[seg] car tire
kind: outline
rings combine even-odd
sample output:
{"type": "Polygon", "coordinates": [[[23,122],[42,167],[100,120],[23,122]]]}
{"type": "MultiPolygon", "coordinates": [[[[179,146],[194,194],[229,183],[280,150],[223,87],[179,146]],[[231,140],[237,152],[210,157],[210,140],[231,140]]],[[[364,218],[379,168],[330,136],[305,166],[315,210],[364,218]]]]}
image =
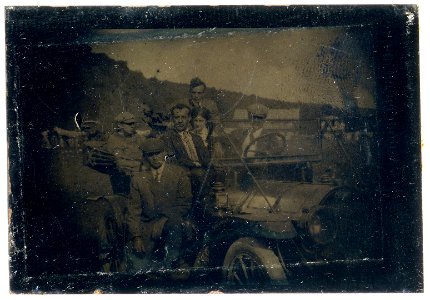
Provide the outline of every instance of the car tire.
{"type": "Polygon", "coordinates": [[[239,285],[251,285],[269,283],[273,281],[285,281],[286,277],[285,273],[278,258],[271,249],[269,249],[253,238],[240,238],[233,243],[229,248],[226,254],[223,265],[223,274],[228,283],[239,285]]]}

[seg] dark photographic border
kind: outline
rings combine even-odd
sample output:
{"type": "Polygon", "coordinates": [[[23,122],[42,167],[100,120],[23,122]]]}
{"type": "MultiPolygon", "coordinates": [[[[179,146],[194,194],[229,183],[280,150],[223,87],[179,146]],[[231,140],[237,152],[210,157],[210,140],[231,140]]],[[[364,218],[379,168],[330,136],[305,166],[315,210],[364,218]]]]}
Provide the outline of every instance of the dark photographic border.
{"type": "MultiPolygon", "coordinates": [[[[12,211],[10,227],[10,276],[11,292],[36,293],[40,291],[58,293],[88,293],[98,289],[112,293],[124,291],[138,292],[138,278],[124,275],[83,274],[79,275],[49,275],[33,276],[28,264],[28,255],[25,240],[29,227],[34,226],[29,219],[29,203],[39,201],[32,198],[35,176],[32,167],[37,155],[34,150],[35,138],[31,128],[38,128],[33,122],[32,102],[41,94],[55,96],[58,91],[49,89],[46,85],[48,78],[38,78],[37,64],[46,63],[39,50],[44,46],[55,56],[85,43],[87,35],[94,29],[195,28],[261,28],[333,26],[363,26],[371,28],[375,45],[375,65],[379,130],[380,160],[377,166],[381,175],[380,195],[382,204],[384,245],[384,271],[380,276],[380,282],[366,292],[423,292],[421,177],[419,84],[418,57],[418,8],[414,6],[293,6],[277,7],[249,6],[140,7],[5,7],[7,59],[7,112],[10,186],[9,207],[12,211]]],[[[207,292],[224,287],[210,285],[165,287],[161,284],[148,288],[148,292],[207,292]]],[[[287,290],[274,288],[255,291],[300,292],[320,292],[319,288],[307,290],[287,290]]],[[[226,288],[225,292],[236,292],[226,288]]]]}

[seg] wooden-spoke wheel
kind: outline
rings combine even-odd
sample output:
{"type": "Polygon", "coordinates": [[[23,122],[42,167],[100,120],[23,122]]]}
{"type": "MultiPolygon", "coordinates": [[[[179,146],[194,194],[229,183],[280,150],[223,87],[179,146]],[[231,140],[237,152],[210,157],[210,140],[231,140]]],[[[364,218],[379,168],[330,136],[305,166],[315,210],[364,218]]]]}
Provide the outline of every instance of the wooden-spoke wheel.
{"type": "Polygon", "coordinates": [[[285,280],[286,278],[285,273],[279,261],[278,257],[274,254],[272,250],[264,246],[256,240],[251,238],[241,238],[233,243],[228,250],[224,260],[224,276],[228,282],[238,285],[249,285],[265,283],[273,281],[285,280]]]}

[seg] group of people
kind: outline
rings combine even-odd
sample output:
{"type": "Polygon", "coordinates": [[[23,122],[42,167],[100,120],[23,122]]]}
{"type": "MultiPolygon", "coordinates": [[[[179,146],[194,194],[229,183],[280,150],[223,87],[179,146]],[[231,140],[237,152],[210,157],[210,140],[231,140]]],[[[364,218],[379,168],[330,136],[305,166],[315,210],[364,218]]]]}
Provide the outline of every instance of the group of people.
{"type": "MultiPolygon", "coordinates": [[[[119,196],[119,206],[124,207],[125,221],[128,232],[128,244],[125,248],[125,259],[127,263],[115,271],[124,271],[137,272],[153,266],[160,268],[160,260],[153,257],[158,240],[163,239],[164,249],[161,261],[161,267],[174,269],[191,263],[184,258],[187,246],[183,244],[198,233],[198,228],[204,225],[203,214],[205,199],[215,178],[211,162],[212,158],[222,156],[223,148],[219,110],[214,102],[204,97],[206,86],[200,79],[194,78],[190,83],[190,96],[187,102],[180,101],[171,107],[170,114],[172,127],[163,129],[150,127],[139,131],[137,127],[138,120],[131,112],[122,112],[114,118],[115,131],[100,143],[98,135],[90,132],[98,132],[93,128],[98,124],[84,124],[94,126],[83,127],[83,131],[77,135],[61,129],[55,128],[56,132],[70,137],[83,139],[86,156],[86,164],[99,171],[109,174],[113,193],[119,196]]],[[[253,141],[263,135],[263,124],[269,109],[263,105],[253,104],[248,109],[252,127],[240,130],[240,134],[233,134],[232,139],[239,139],[237,149],[243,155],[253,156],[259,145],[253,141]]],[[[269,142],[265,147],[271,147],[269,142]]]]}
{"type": "MultiPolygon", "coordinates": [[[[184,266],[184,241],[191,238],[190,233],[201,220],[198,216],[201,209],[200,202],[207,193],[210,183],[210,160],[212,153],[212,112],[202,104],[208,102],[201,97],[206,87],[204,83],[198,79],[193,79],[190,86],[190,98],[188,103],[178,102],[170,110],[172,128],[157,128],[139,133],[137,129],[138,120],[131,112],[122,112],[114,119],[116,130],[109,136],[101,147],[89,147],[86,152],[90,162],[101,171],[109,174],[113,193],[120,196],[118,201],[126,201],[125,220],[129,242],[124,251],[126,263],[119,271],[138,272],[152,267],[174,269],[184,266]],[[155,257],[156,247],[161,238],[164,244],[162,257],[155,257]],[[109,164],[110,158],[115,164],[109,164]]],[[[219,111],[212,109],[216,115],[219,111]]],[[[119,207],[125,203],[118,203],[119,207]]]]}

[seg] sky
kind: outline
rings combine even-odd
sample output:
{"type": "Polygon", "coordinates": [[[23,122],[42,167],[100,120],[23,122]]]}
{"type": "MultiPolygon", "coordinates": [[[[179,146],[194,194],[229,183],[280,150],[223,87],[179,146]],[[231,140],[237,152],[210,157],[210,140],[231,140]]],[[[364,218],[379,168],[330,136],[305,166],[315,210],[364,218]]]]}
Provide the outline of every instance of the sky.
{"type": "Polygon", "coordinates": [[[239,30],[235,29],[201,29],[189,31],[175,30],[166,31],[156,30],[103,30],[96,32],[92,46],[93,53],[104,53],[114,60],[126,61],[129,69],[140,72],[147,78],[153,77],[178,83],[189,83],[191,78],[198,76],[210,87],[229,90],[249,95],[292,102],[311,103],[326,103],[341,107],[345,106],[343,94],[346,89],[357,100],[360,107],[374,108],[374,85],[372,65],[368,63],[368,55],[358,46],[358,42],[341,27],[321,28],[239,30]]]}

